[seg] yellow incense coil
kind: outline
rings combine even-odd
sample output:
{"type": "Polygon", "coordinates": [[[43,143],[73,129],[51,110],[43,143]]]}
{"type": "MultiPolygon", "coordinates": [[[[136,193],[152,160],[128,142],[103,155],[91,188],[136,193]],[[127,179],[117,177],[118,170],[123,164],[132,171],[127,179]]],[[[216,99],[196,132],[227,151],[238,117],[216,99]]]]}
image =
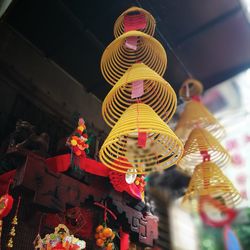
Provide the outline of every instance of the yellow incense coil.
{"type": "Polygon", "coordinates": [[[190,134],[185,144],[184,149],[184,153],[182,159],[178,162],[178,166],[182,169],[188,174],[192,174],[195,166],[203,162],[203,156],[207,153],[210,157],[210,161],[214,163],[221,168],[225,167],[230,160],[230,156],[223,146],[219,143],[217,139],[210,134],[206,129],[200,128],[194,128],[190,134]]]}
{"type": "Polygon", "coordinates": [[[241,198],[239,192],[235,188],[231,182],[214,163],[207,161],[209,162],[204,162],[196,166],[186,193],[183,199],[183,203],[198,199],[203,197],[210,196],[221,201],[225,205],[229,207],[233,207],[239,203],[241,198]]]}
{"type": "Polygon", "coordinates": [[[179,91],[179,96],[183,98],[182,99],[186,101],[191,99],[192,97],[196,96],[200,96],[202,94],[203,90],[203,86],[201,82],[195,79],[191,78],[185,80],[182,85],[179,91]]]}
{"type": "Polygon", "coordinates": [[[176,163],[181,157],[183,150],[183,145],[174,133],[158,115],[154,112],[152,108],[145,104],[139,103],[130,106],[124,113],[113,128],[101,148],[99,155],[100,159],[107,167],[122,173],[126,173],[128,169],[132,170],[136,170],[137,174],[145,174],[170,167],[176,163]],[[138,146],[138,132],[143,133],[147,133],[146,145],[143,148],[138,146]],[[128,160],[130,164],[126,161],[128,160]]]}
{"type": "Polygon", "coordinates": [[[190,133],[195,127],[199,127],[204,128],[208,131],[217,139],[222,139],[225,135],[225,129],[203,104],[200,102],[193,100],[191,100],[185,104],[184,110],[180,116],[180,118],[177,124],[175,131],[176,135],[184,142],[186,141],[190,133]]]}
{"type": "Polygon", "coordinates": [[[167,64],[167,56],[165,51],[162,45],[154,38],[142,32],[138,31],[130,31],[125,33],[113,41],[105,50],[102,56],[101,61],[101,70],[104,77],[107,82],[113,85],[120,79],[129,67],[138,62],[142,62],[162,76],[166,70],[167,64]],[[125,45],[128,38],[137,37],[138,41],[136,50],[130,49],[125,45]]]}
{"type": "Polygon", "coordinates": [[[150,13],[143,9],[138,7],[131,7],[122,13],[117,19],[114,26],[114,35],[116,38],[125,33],[124,28],[124,18],[127,14],[128,15],[135,13],[140,13],[144,14],[146,20],[146,24],[145,28],[141,29],[140,31],[152,36],[154,35],[156,23],[154,18],[150,13]]]}
{"type": "Polygon", "coordinates": [[[166,81],[160,76],[143,63],[138,63],[131,66],[121,78],[115,85],[106,97],[103,103],[102,108],[102,114],[105,121],[109,126],[113,127],[120,117],[129,106],[137,101],[137,99],[131,99],[132,86],[132,82],[140,80],[144,80],[144,94],[139,98],[142,102],[148,105],[167,123],[172,117],[176,110],[177,100],[176,95],[170,84],[166,81]]]}

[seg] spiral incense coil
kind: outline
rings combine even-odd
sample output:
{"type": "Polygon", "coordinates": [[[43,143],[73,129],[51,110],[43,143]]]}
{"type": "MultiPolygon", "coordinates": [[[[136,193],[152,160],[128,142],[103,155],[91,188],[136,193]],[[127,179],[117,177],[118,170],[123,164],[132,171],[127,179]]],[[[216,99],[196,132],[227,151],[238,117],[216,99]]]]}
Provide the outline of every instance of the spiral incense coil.
{"type": "Polygon", "coordinates": [[[138,174],[146,174],[150,172],[165,169],[175,164],[181,157],[183,150],[183,145],[173,132],[155,112],[147,104],[138,103],[130,106],[123,114],[111,131],[104,143],[99,154],[100,160],[109,168],[126,174],[128,169],[135,169],[138,174]],[[138,140],[141,133],[146,133],[147,135],[145,147],[138,146],[138,140]],[[127,163],[127,159],[132,166],[131,168],[127,163]]]}
{"type": "Polygon", "coordinates": [[[183,100],[187,101],[191,99],[192,97],[196,96],[200,96],[202,94],[203,90],[203,86],[201,82],[195,79],[191,78],[185,80],[182,85],[179,91],[179,96],[182,97],[183,100]]]}
{"type": "Polygon", "coordinates": [[[182,159],[178,162],[178,166],[186,172],[192,175],[193,169],[194,171],[195,166],[203,162],[205,157],[209,157],[210,161],[216,164],[218,167],[223,168],[230,160],[230,156],[228,153],[217,140],[217,139],[210,134],[206,129],[200,128],[195,128],[191,133],[188,138],[185,144],[184,149],[184,153],[182,159]]]}
{"type": "Polygon", "coordinates": [[[130,31],[125,33],[113,41],[105,50],[102,56],[101,63],[101,70],[104,77],[107,82],[113,85],[121,78],[129,67],[138,62],[142,62],[152,69],[157,73],[162,76],[166,70],[167,64],[167,56],[165,51],[162,45],[154,38],[146,34],[139,31],[130,31]],[[137,45],[135,50],[127,47],[126,45],[127,39],[131,38],[136,37],[137,39],[137,45]]]}
{"type": "Polygon", "coordinates": [[[240,195],[228,178],[227,178],[217,166],[217,165],[209,161],[208,162],[204,162],[196,166],[186,193],[183,200],[183,203],[201,198],[209,195],[213,198],[218,200],[228,207],[233,207],[239,203],[241,198],[240,195]]]}
{"type": "Polygon", "coordinates": [[[177,102],[176,95],[170,84],[166,81],[160,76],[143,63],[138,63],[131,66],[122,77],[115,85],[106,97],[103,103],[102,108],[102,114],[105,121],[109,126],[113,127],[120,117],[129,106],[138,100],[131,98],[132,88],[132,83],[139,80],[143,80],[145,82],[143,84],[144,92],[140,99],[143,103],[148,105],[167,123],[172,117],[176,109],[177,102]]]}
{"type": "Polygon", "coordinates": [[[116,38],[125,33],[126,31],[125,27],[124,26],[124,20],[126,16],[130,16],[135,17],[133,21],[136,22],[136,16],[139,22],[140,20],[138,19],[144,18],[146,19],[146,23],[145,27],[139,30],[140,31],[152,36],[154,35],[156,23],[154,18],[150,13],[145,10],[141,8],[135,7],[131,7],[120,15],[116,21],[114,27],[114,35],[116,38]]]}
{"type": "Polygon", "coordinates": [[[186,141],[191,131],[196,127],[204,128],[209,132],[217,139],[222,139],[225,135],[225,129],[210,112],[201,102],[193,100],[192,100],[188,102],[187,102],[181,115],[176,127],[175,132],[178,137],[184,142],[186,141]]]}

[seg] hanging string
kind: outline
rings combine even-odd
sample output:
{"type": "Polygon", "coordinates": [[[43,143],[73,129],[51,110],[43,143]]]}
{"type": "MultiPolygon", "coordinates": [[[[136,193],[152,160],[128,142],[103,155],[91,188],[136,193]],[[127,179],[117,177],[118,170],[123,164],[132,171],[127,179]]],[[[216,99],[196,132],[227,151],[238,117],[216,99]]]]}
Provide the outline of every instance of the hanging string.
{"type": "Polygon", "coordinates": [[[189,100],[190,96],[190,93],[189,84],[188,83],[184,85],[186,86],[184,86],[186,90],[186,96],[189,100]]]}
{"type": "MultiPolygon", "coordinates": [[[[189,78],[193,78],[192,74],[191,73],[185,65],[180,59],[175,52],[173,48],[162,33],[160,31],[158,27],[156,25],[156,29],[155,29],[158,34],[163,42],[165,43],[168,48],[174,56],[182,68],[185,73],[186,73],[189,78]]],[[[138,0],[136,0],[137,4],[140,8],[144,8],[143,7],[140,1],[138,0]]],[[[156,11],[152,11],[153,8],[151,4],[150,6],[151,12],[155,12],[156,11]]],[[[148,3],[149,5],[149,2],[148,3]]]]}
{"type": "Polygon", "coordinates": [[[9,192],[10,186],[13,182],[13,180],[14,179],[10,178],[8,184],[6,192],[7,195],[9,192]]]}
{"type": "Polygon", "coordinates": [[[43,220],[44,213],[42,213],[42,214],[39,221],[38,233],[40,236],[42,222],[43,220]]]}
{"type": "Polygon", "coordinates": [[[104,220],[106,223],[107,217],[107,213],[108,213],[115,219],[113,220],[117,220],[117,217],[114,213],[114,212],[107,208],[107,204],[105,202],[105,205],[102,204],[98,202],[94,202],[94,205],[98,206],[104,209],[104,220]]]}
{"type": "Polygon", "coordinates": [[[17,216],[19,210],[21,198],[21,196],[19,196],[18,199],[17,208],[16,206],[15,216],[17,216]]]}

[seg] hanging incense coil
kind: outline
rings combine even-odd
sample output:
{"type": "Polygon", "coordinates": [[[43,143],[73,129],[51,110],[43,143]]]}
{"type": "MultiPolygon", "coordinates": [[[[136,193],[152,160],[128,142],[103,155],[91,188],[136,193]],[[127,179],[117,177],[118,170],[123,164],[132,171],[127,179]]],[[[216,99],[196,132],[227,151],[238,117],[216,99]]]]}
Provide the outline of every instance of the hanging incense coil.
{"type": "Polygon", "coordinates": [[[121,78],[129,67],[138,62],[142,62],[152,69],[157,73],[162,76],[166,70],[167,64],[167,56],[165,51],[162,45],[154,38],[142,32],[138,31],[130,31],[125,33],[113,41],[105,50],[102,56],[101,63],[101,70],[104,77],[107,82],[113,85],[121,78]],[[137,39],[136,48],[132,49],[126,46],[127,42],[129,38],[133,38],[137,39]]]}
{"type": "Polygon", "coordinates": [[[185,80],[182,85],[179,91],[179,95],[183,100],[187,101],[191,99],[193,98],[191,97],[200,96],[202,94],[203,90],[203,86],[201,82],[195,79],[191,78],[190,78],[186,80],[185,80]]]}
{"type": "Polygon", "coordinates": [[[114,35],[116,38],[128,31],[129,27],[126,27],[126,18],[131,18],[130,23],[131,21],[134,25],[135,29],[133,30],[138,30],[152,36],[154,35],[156,23],[154,18],[150,13],[143,9],[138,7],[131,7],[122,13],[117,19],[114,26],[114,35]],[[140,27],[140,24],[137,29],[136,27],[136,23],[139,24],[144,20],[141,19],[145,19],[145,27],[140,27]]]}
{"type": "Polygon", "coordinates": [[[239,203],[241,198],[239,192],[235,188],[231,182],[222,172],[215,164],[210,161],[204,162],[196,166],[186,193],[183,199],[183,203],[201,198],[203,197],[210,196],[213,198],[218,200],[228,207],[233,207],[239,203]]]}
{"type": "Polygon", "coordinates": [[[200,101],[192,100],[188,102],[187,102],[184,108],[184,110],[181,114],[175,130],[176,135],[184,142],[186,141],[190,133],[195,127],[199,127],[204,128],[209,132],[217,139],[222,139],[225,135],[225,129],[203,104],[200,101]]]}
{"type": "Polygon", "coordinates": [[[183,150],[182,144],[173,132],[155,112],[147,104],[138,103],[130,106],[124,113],[113,128],[104,143],[100,151],[99,157],[103,164],[104,164],[109,168],[126,174],[128,169],[135,169],[138,174],[146,174],[150,172],[165,169],[175,164],[181,157],[183,150]],[[146,140],[145,147],[138,146],[139,142],[140,133],[146,133],[147,136],[146,140]],[[132,167],[126,162],[129,161],[132,167]]]}
{"type": "Polygon", "coordinates": [[[120,117],[129,106],[137,101],[137,99],[130,96],[133,91],[133,82],[143,80],[143,94],[140,98],[141,102],[142,102],[148,105],[167,123],[172,117],[176,109],[177,102],[176,95],[170,84],[166,81],[160,76],[143,63],[138,63],[131,66],[121,78],[115,85],[106,97],[103,103],[102,108],[102,114],[105,121],[109,126],[113,127],[120,117]]]}
{"type": "Polygon", "coordinates": [[[225,167],[227,163],[229,163],[230,159],[230,155],[228,153],[218,141],[218,140],[209,133],[206,129],[200,128],[194,128],[190,134],[185,144],[184,149],[184,153],[182,159],[178,162],[178,166],[182,169],[187,173],[192,174],[195,166],[201,163],[205,160],[209,159],[219,167],[221,168],[225,167]]]}

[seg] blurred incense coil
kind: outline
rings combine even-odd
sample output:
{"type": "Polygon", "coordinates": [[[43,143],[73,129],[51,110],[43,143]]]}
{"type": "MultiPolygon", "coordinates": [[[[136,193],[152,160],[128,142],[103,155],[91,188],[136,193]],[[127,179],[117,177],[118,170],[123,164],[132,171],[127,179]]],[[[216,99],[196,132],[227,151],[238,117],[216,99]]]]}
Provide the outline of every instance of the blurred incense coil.
{"type": "Polygon", "coordinates": [[[116,38],[125,33],[126,31],[126,18],[130,19],[130,22],[134,22],[133,23],[135,27],[136,28],[136,24],[142,22],[142,19],[145,19],[145,27],[139,27],[139,29],[136,29],[147,34],[152,36],[154,35],[156,23],[154,17],[147,11],[141,8],[137,7],[131,7],[122,13],[117,19],[114,26],[114,35],[116,38]]]}
{"type": "Polygon", "coordinates": [[[104,77],[107,82],[113,85],[121,78],[129,67],[138,62],[142,62],[152,69],[157,73],[162,76],[166,70],[167,64],[167,56],[165,51],[162,45],[154,38],[142,32],[138,31],[129,31],[120,36],[113,41],[105,50],[102,56],[101,61],[101,70],[104,77]],[[129,38],[136,38],[136,43],[134,49],[126,45],[129,38]]]}
{"type": "Polygon", "coordinates": [[[178,167],[179,167],[189,174],[192,174],[195,167],[196,166],[204,161],[204,158],[209,158],[211,162],[215,163],[219,168],[224,168],[231,158],[227,151],[224,148],[218,141],[215,137],[210,134],[206,129],[200,128],[193,129],[186,142],[184,148],[184,153],[182,159],[178,163],[178,167]]]}
{"type": "Polygon", "coordinates": [[[235,188],[231,182],[222,172],[215,163],[209,162],[204,162],[196,166],[186,193],[183,199],[183,204],[188,203],[192,203],[193,200],[199,199],[203,197],[210,196],[213,198],[219,200],[223,204],[228,207],[234,207],[240,202],[241,198],[239,192],[235,188]]]}
{"type": "Polygon", "coordinates": [[[198,127],[203,128],[204,128],[210,133],[217,139],[222,139],[225,135],[225,129],[203,104],[201,102],[194,100],[189,100],[185,105],[184,110],[181,114],[175,130],[176,135],[184,142],[186,141],[190,133],[193,129],[198,127]]]}
{"type": "Polygon", "coordinates": [[[128,159],[134,170],[135,168],[138,174],[146,174],[155,171],[159,171],[172,166],[180,159],[183,151],[183,146],[181,142],[174,133],[158,115],[154,112],[152,108],[145,104],[139,103],[130,106],[123,114],[111,131],[104,143],[100,151],[100,160],[108,167],[119,172],[126,173],[128,169],[131,169],[130,165],[126,164],[128,159]],[[138,145],[141,133],[146,134],[145,148],[138,145]]]}
{"type": "Polygon", "coordinates": [[[203,90],[203,86],[201,82],[197,80],[192,78],[187,78],[183,83],[179,91],[179,95],[183,100],[187,101],[191,99],[193,98],[191,97],[200,96],[202,94],[203,90]]]}
{"type": "Polygon", "coordinates": [[[148,105],[167,123],[172,117],[176,110],[177,100],[176,95],[170,84],[166,81],[159,75],[143,63],[136,63],[129,68],[108,94],[105,99],[102,106],[102,114],[105,121],[109,126],[113,127],[120,117],[129,106],[134,103],[137,102],[137,98],[132,99],[131,94],[133,91],[133,82],[143,80],[143,93],[140,98],[141,102],[142,102],[148,105]]]}

